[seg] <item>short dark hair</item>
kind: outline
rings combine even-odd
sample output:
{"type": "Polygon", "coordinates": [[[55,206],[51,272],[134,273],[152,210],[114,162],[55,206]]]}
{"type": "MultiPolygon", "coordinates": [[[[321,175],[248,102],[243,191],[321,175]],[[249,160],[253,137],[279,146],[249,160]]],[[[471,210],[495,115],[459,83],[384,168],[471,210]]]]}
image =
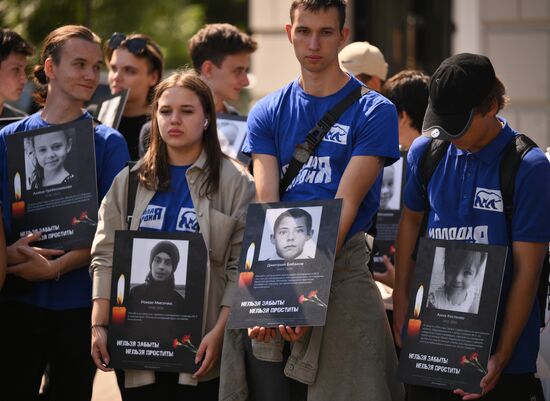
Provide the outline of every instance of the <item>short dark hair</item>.
{"type": "Polygon", "coordinates": [[[487,253],[485,252],[476,251],[463,249],[450,247],[450,248],[445,249],[444,270],[446,272],[456,271],[464,267],[475,267],[477,276],[487,257],[487,253]]]}
{"type": "Polygon", "coordinates": [[[21,55],[28,56],[32,56],[35,52],[35,48],[28,42],[24,39],[17,33],[11,30],[5,28],[0,30],[0,63],[10,56],[11,53],[15,53],[21,55]]]}
{"type": "Polygon", "coordinates": [[[311,233],[312,225],[312,217],[306,210],[299,208],[293,208],[287,210],[279,215],[275,221],[273,230],[274,234],[277,230],[282,220],[286,217],[290,217],[294,219],[303,218],[305,219],[306,227],[308,235],[311,233]]]}
{"type": "Polygon", "coordinates": [[[345,23],[347,0],[294,0],[291,5],[290,12],[290,19],[293,24],[294,18],[294,13],[296,9],[301,5],[305,10],[310,11],[317,12],[321,10],[325,11],[328,9],[333,7],[337,9],[339,17],[339,24],[340,32],[343,28],[345,23]]]}
{"type": "Polygon", "coordinates": [[[382,89],[382,94],[395,104],[398,113],[405,111],[412,120],[412,127],[421,132],[424,115],[428,104],[429,92],[429,76],[420,71],[414,70],[404,70],[393,76],[385,83],[382,89]]]}
{"type": "Polygon", "coordinates": [[[205,61],[209,60],[219,67],[220,67],[226,56],[242,53],[253,53],[257,48],[257,42],[249,35],[241,31],[236,27],[227,23],[219,23],[215,24],[207,24],[188,40],[188,52],[192,60],[193,66],[196,71],[200,73],[200,69],[205,61]]]}
{"type": "Polygon", "coordinates": [[[497,106],[497,112],[503,109],[508,103],[509,99],[506,95],[505,87],[501,80],[497,77],[495,77],[495,81],[489,93],[485,98],[479,105],[474,108],[474,113],[484,115],[491,109],[492,105],[496,102],[497,106]]]}

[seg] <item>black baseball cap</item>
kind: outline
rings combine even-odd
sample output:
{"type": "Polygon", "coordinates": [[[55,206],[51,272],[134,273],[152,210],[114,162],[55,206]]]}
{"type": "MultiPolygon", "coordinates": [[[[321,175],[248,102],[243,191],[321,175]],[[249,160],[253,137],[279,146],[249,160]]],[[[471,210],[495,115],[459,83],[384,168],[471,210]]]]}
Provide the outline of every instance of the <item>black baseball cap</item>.
{"type": "Polygon", "coordinates": [[[493,87],[496,79],[494,69],[489,59],[485,56],[467,53],[461,53],[448,58],[443,61],[431,78],[429,89],[429,103],[423,120],[422,133],[427,136],[445,140],[453,140],[462,136],[469,129],[474,113],[474,108],[482,103],[489,94],[493,87]]]}

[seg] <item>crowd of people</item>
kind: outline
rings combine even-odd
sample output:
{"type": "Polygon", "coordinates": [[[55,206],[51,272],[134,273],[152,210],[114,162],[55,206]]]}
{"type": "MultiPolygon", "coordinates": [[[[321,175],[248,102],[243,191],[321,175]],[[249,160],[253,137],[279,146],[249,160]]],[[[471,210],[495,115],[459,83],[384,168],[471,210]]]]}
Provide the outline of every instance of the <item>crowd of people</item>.
{"type": "MultiPolygon", "coordinates": [[[[516,180],[511,225],[502,211],[473,205],[480,188],[500,193],[499,168],[504,148],[519,134],[497,113],[507,104],[504,87],[487,56],[463,53],[444,60],[431,78],[419,71],[404,70],[388,79],[388,65],[379,49],[366,41],[347,44],[346,0],[293,0],[290,9],[290,22],[284,26],[300,66],[300,77],[255,103],[247,118],[247,135],[241,151],[252,158],[250,167],[222,153],[215,119],[220,114],[240,114],[231,104],[249,84],[250,55],[258,49],[253,37],[226,23],[204,25],[187,43],[193,67],[163,78],[164,58],[160,47],[149,35],[116,33],[103,43],[89,28],[70,24],[51,31],[41,44],[39,60],[32,73],[41,110],[29,116],[6,103],[18,99],[27,80],[24,68],[36,49],[13,30],[0,30],[0,117],[21,117],[0,130],[0,202],[3,206],[0,227],[0,361],[0,399],[37,400],[45,371],[48,380],[41,399],[90,401],[96,368],[109,372],[108,327],[115,230],[185,231],[202,233],[208,253],[208,298],[204,303],[204,331],[196,355],[197,370],[193,374],[129,369],[115,371],[122,400],[259,400],[272,401],[375,400],[544,400],[540,383],[535,376],[540,323],[538,302],[534,302],[540,270],[550,241],[550,184],[550,163],[540,148],[531,149],[520,163],[516,180]],[[462,226],[485,233],[469,241],[510,247],[492,352],[479,395],[404,384],[397,379],[398,360],[415,263],[412,255],[419,235],[462,226]],[[323,327],[255,326],[245,330],[225,329],[236,291],[237,274],[247,207],[252,202],[307,201],[334,198],[343,200],[326,322],[323,327]],[[100,69],[106,64],[111,94],[130,90],[118,131],[94,119],[93,127],[99,209],[96,235],[90,247],[62,251],[33,246],[42,235],[37,231],[13,242],[8,175],[6,138],[16,133],[92,118],[87,106],[100,82],[100,69]],[[372,255],[371,230],[384,197],[383,175],[400,157],[400,151],[408,151],[402,213],[397,236],[395,265],[384,255],[385,273],[372,274],[367,265],[372,255]],[[341,101],[359,89],[362,94],[337,118],[338,132],[312,149],[303,145],[310,130],[341,101]],[[422,182],[421,160],[435,139],[451,143],[427,185],[422,182]],[[282,187],[281,180],[297,158],[298,144],[309,151],[302,167],[309,170],[282,187]],[[129,211],[127,199],[130,177],[138,179],[135,206],[129,211]],[[156,221],[141,218],[157,207],[165,210],[156,221]],[[179,225],[182,210],[193,224],[179,225]],[[393,291],[393,303],[381,300],[393,291]]],[[[32,183],[38,188],[74,180],[62,162],[73,146],[73,137],[55,131],[44,145],[37,136],[32,144],[37,174],[32,183]],[[57,164],[46,166],[39,153],[57,152],[57,164]]],[[[160,242],[151,255],[146,283],[133,289],[134,300],[149,286],[181,303],[181,296],[172,288],[180,254],[170,242],[160,242]]],[[[278,220],[270,237],[277,250],[276,259],[293,260],[312,236],[311,217],[288,213],[278,220]],[[288,235],[301,238],[302,248],[290,255],[282,249],[288,235]]],[[[431,307],[453,310],[469,309],[479,304],[479,293],[450,289],[450,281],[473,279],[480,271],[446,260],[445,284],[430,294],[431,307]]]]}

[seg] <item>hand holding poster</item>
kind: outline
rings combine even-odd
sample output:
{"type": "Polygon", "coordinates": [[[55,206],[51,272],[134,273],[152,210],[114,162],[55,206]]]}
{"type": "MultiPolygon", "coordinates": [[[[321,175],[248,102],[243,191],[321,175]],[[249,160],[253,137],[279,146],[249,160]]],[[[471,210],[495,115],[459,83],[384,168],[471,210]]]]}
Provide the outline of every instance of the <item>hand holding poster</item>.
{"type": "Polygon", "coordinates": [[[41,239],[35,242],[36,246],[51,248],[72,249],[90,246],[95,233],[97,221],[98,200],[96,178],[94,134],[91,118],[15,134],[7,136],[8,160],[8,177],[11,199],[11,223],[14,242],[32,232],[39,231],[43,233],[41,239]]]}
{"type": "Polygon", "coordinates": [[[108,347],[111,357],[111,366],[116,368],[145,369],[194,373],[198,368],[195,362],[196,353],[202,338],[203,307],[206,275],[206,249],[201,235],[193,233],[175,233],[128,231],[116,231],[115,236],[115,243],[111,290],[111,302],[108,347]]]}
{"type": "Polygon", "coordinates": [[[263,204],[251,204],[248,209],[247,222],[239,266],[238,292],[228,324],[228,328],[243,328],[255,326],[273,327],[279,324],[321,326],[325,321],[335,255],[336,240],[338,232],[341,204],[341,200],[325,200],[323,201],[290,202],[263,204]]]}
{"type": "Polygon", "coordinates": [[[456,241],[430,240],[422,238],[420,244],[409,299],[408,319],[405,324],[403,335],[403,344],[399,364],[399,376],[406,383],[451,390],[459,388],[469,393],[481,393],[480,381],[487,373],[487,364],[490,356],[504,270],[506,262],[507,248],[493,245],[471,244],[456,241]]]}

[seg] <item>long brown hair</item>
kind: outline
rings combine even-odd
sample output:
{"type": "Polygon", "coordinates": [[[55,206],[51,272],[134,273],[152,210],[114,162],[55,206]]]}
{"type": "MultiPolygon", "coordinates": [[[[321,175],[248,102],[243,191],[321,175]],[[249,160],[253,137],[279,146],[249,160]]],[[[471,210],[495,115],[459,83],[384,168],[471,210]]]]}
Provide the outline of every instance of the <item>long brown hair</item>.
{"type": "Polygon", "coordinates": [[[44,70],[44,64],[47,59],[51,57],[54,63],[58,65],[61,58],[61,52],[64,46],[69,39],[74,38],[82,39],[97,44],[101,49],[101,39],[96,34],[86,27],[79,25],[66,25],[56,29],[48,34],[42,44],[42,49],[39,62],[34,68],[33,72],[36,89],[34,96],[36,102],[42,105],[44,104],[47,96],[47,89],[48,79],[44,70]]]}
{"type": "Polygon", "coordinates": [[[157,85],[152,104],[152,114],[150,138],[150,143],[147,151],[143,157],[143,163],[138,174],[139,181],[149,190],[168,190],[170,186],[170,174],[169,170],[167,146],[161,137],[157,120],[159,99],[166,90],[175,87],[185,88],[191,90],[198,96],[204,111],[205,117],[208,118],[209,123],[203,134],[202,141],[204,150],[206,154],[206,163],[203,167],[206,175],[199,189],[199,195],[203,197],[210,197],[217,192],[219,185],[221,160],[223,156],[217,134],[215,107],[211,91],[197,73],[191,70],[175,72],[157,85]]]}

